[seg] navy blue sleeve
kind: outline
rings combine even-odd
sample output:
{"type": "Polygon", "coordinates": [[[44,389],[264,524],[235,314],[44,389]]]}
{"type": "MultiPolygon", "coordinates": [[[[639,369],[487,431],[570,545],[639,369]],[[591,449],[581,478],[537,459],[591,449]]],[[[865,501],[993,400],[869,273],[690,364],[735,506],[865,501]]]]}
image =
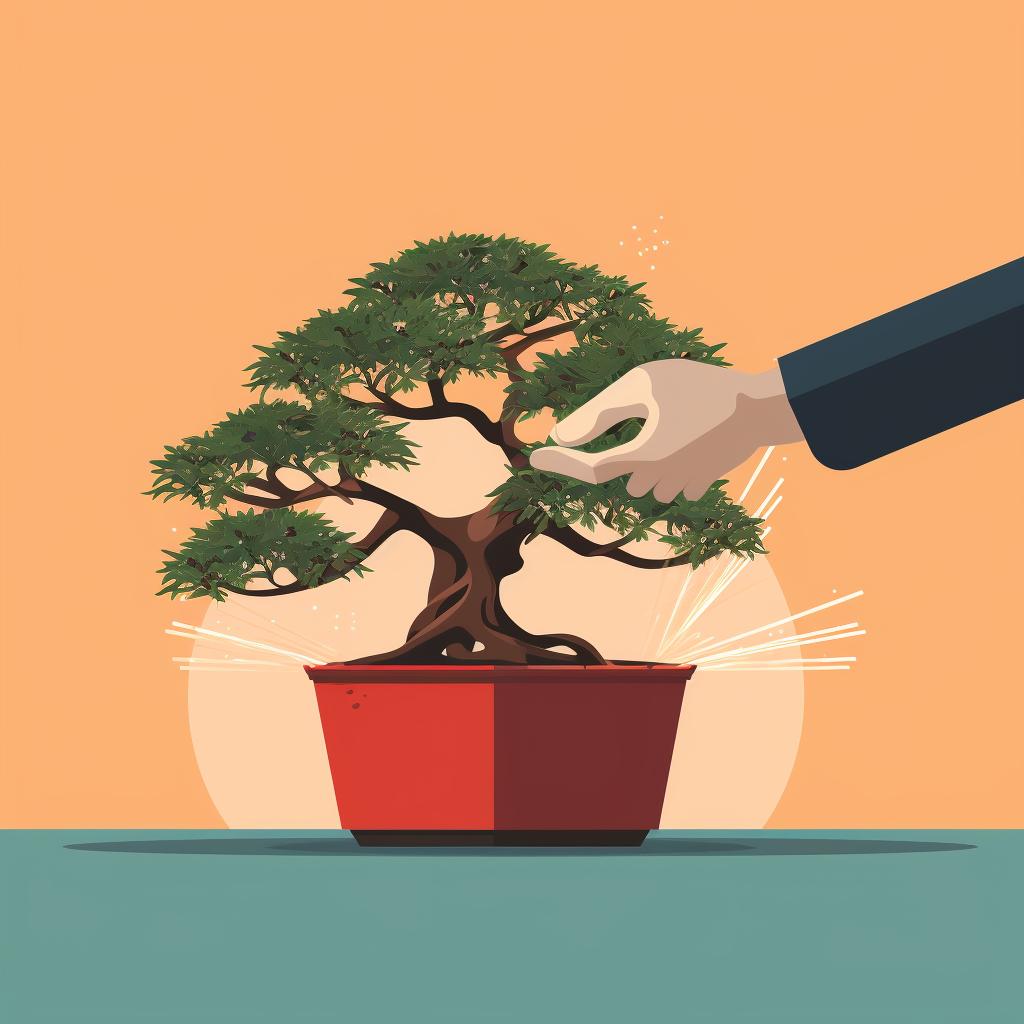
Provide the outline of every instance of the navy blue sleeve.
{"type": "Polygon", "coordinates": [[[828,467],[841,470],[855,467],[1024,398],[1024,259],[1019,259],[784,356],[778,360],[786,392],[798,422],[815,457],[828,467]]]}

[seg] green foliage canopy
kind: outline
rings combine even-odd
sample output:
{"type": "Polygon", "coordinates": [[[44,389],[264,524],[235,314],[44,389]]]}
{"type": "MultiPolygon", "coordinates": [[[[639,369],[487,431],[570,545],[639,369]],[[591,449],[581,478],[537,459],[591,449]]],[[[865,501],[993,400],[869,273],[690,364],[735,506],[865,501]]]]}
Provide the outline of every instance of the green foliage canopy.
{"type": "MultiPolygon", "coordinates": [[[[639,284],[561,259],[546,247],[507,236],[451,235],[415,245],[351,281],[346,306],[323,311],[267,345],[255,345],[258,357],[246,370],[258,401],[227,416],[204,434],[188,437],[153,462],[153,498],[180,498],[217,511],[230,499],[269,506],[282,494],[274,475],[280,469],[297,469],[315,483],[326,470],[335,470],[340,480],[361,478],[373,465],[408,468],[415,463],[413,445],[394,416],[415,412],[395,397],[427,385],[438,415],[460,415],[443,390],[464,375],[507,379],[499,433],[510,460],[508,479],[492,494],[496,507],[532,524],[534,536],[554,528],[610,526],[625,540],[661,539],[676,559],[694,566],[725,551],[752,557],[762,551],[759,522],[730,500],[717,482],[698,502],[679,498],[668,504],[629,495],[621,478],[596,486],[532,470],[525,459],[532,447],[515,438],[514,423],[548,408],[562,419],[637,364],[664,358],[685,358],[724,365],[719,346],[703,343],[700,330],[681,329],[653,315],[639,284]],[[566,343],[522,367],[519,359],[535,342],[562,334],[566,343]]],[[[222,512],[164,563],[164,593],[223,598],[223,592],[260,579],[270,588],[277,568],[287,568],[300,586],[314,586],[359,570],[361,550],[311,513],[266,507],[232,516],[222,512]]],[[[592,450],[620,443],[637,433],[638,420],[620,425],[588,447],[592,450]]]]}
{"type": "Polygon", "coordinates": [[[320,513],[287,509],[255,511],[251,509],[231,514],[222,512],[204,527],[196,529],[178,551],[167,550],[168,560],[163,564],[164,587],[158,593],[178,597],[210,596],[222,602],[228,592],[244,592],[249,582],[262,581],[261,589],[267,593],[309,588],[352,574],[361,575],[368,570],[361,564],[365,555],[349,542],[353,534],[339,531],[320,513]],[[280,583],[275,579],[282,569],[293,579],[280,583]]]}
{"type": "Polygon", "coordinates": [[[307,403],[278,400],[258,403],[230,414],[202,436],[187,437],[179,444],[166,447],[164,457],[153,461],[155,485],[148,493],[155,497],[189,499],[201,507],[219,508],[228,497],[238,497],[248,484],[261,478],[263,466],[298,469],[314,475],[335,465],[343,475],[359,477],[374,463],[390,468],[407,468],[414,463],[413,444],[401,435],[402,424],[389,423],[378,411],[334,395],[307,403]]]}

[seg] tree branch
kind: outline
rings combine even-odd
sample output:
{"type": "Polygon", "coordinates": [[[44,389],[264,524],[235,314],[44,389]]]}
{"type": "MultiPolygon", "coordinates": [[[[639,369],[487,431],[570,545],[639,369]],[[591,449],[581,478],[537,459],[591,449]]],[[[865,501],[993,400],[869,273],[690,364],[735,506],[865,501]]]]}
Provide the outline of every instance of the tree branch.
{"type": "Polygon", "coordinates": [[[605,557],[637,568],[658,569],[689,564],[689,553],[662,559],[645,558],[620,549],[628,540],[624,538],[605,544],[600,544],[585,537],[569,527],[560,527],[550,524],[542,535],[547,536],[578,554],[588,557],[605,557]]]}
{"type": "Polygon", "coordinates": [[[247,493],[243,491],[228,491],[226,495],[234,500],[261,508],[272,509],[288,508],[300,503],[335,496],[350,504],[354,500],[364,500],[381,506],[401,518],[401,528],[410,530],[430,542],[435,532],[427,523],[422,512],[417,505],[377,485],[372,484],[363,479],[345,476],[340,473],[337,483],[330,484],[322,480],[306,467],[301,465],[274,468],[270,473],[282,468],[294,469],[304,473],[312,481],[307,487],[300,489],[289,488],[275,477],[274,482],[280,493],[278,498],[247,493]]]}
{"type": "Polygon", "coordinates": [[[571,331],[583,321],[579,319],[563,321],[542,330],[530,332],[522,332],[523,337],[515,342],[502,348],[501,350],[506,363],[510,367],[520,368],[518,357],[532,346],[538,343],[571,331]]]}
{"type": "MultiPolygon", "coordinates": [[[[302,592],[313,588],[298,581],[282,586],[273,585],[269,587],[251,590],[243,587],[236,587],[222,582],[218,584],[218,589],[246,597],[273,597],[282,596],[286,594],[302,592]]],[[[322,577],[319,586],[340,577],[332,575],[329,580],[322,577]]]]}
{"type": "MultiPolygon", "coordinates": [[[[430,517],[416,504],[365,480],[348,477],[340,479],[338,484],[329,488],[329,493],[378,504],[397,517],[393,524],[381,527],[395,532],[406,530],[418,536],[435,549],[449,549],[452,541],[432,522],[430,517]]],[[[376,538],[375,526],[362,543],[369,543],[377,539],[382,543],[384,538],[376,538]]],[[[384,516],[378,524],[384,521],[384,516]]]]}
{"type": "Polygon", "coordinates": [[[496,344],[513,334],[519,333],[511,323],[507,323],[499,327],[497,327],[481,337],[481,340],[487,343],[496,344]]]}
{"type": "MultiPolygon", "coordinates": [[[[244,491],[230,490],[226,492],[227,497],[237,501],[258,507],[269,509],[276,509],[287,508],[308,501],[330,496],[333,493],[327,485],[317,480],[313,484],[300,490],[295,490],[279,485],[287,493],[278,492],[280,497],[273,497],[249,494],[244,491]]],[[[248,486],[258,486],[254,480],[248,486]]]]}
{"type": "Polygon", "coordinates": [[[427,382],[428,390],[431,397],[432,403],[435,407],[443,407],[450,404],[447,399],[445,394],[443,381],[437,377],[427,382]]]}
{"type": "MultiPolygon", "coordinates": [[[[531,332],[522,332],[523,338],[501,349],[510,381],[515,382],[522,380],[519,357],[532,346],[540,342],[572,330],[582,321],[578,319],[559,322],[543,330],[531,332]]],[[[513,465],[522,466],[527,463],[521,451],[523,443],[516,433],[515,425],[521,411],[509,395],[503,404],[500,420],[502,437],[502,446],[510,456],[513,465]]]]}
{"type": "Polygon", "coordinates": [[[386,415],[396,416],[413,421],[435,420],[446,418],[460,418],[469,423],[483,439],[501,448],[510,459],[521,455],[519,442],[510,442],[505,431],[506,424],[501,421],[491,421],[481,409],[467,403],[451,402],[444,396],[442,383],[438,380],[428,381],[428,387],[434,400],[431,405],[421,407],[409,406],[374,387],[367,388],[378,401],[374,403],[365,403],[368,407],[377,409],[386,415]]]}
{"type": "Polygon", "coordinates": [[[402,529],[402,518],[399,513],[391,510],[385,510],[372,528],[358,541],[353,542],[353,546],[359,549],[367,557],[378,549],[386,540],[402,529]]]}
{"type": "Polygon", "coordinates": [[[282,486],[281,482],[276,480],[272,483],[270,480],[254,479],[247,482],[245,486],[255,488],[269,494],[279,497],[283,496],[282,486]]]}

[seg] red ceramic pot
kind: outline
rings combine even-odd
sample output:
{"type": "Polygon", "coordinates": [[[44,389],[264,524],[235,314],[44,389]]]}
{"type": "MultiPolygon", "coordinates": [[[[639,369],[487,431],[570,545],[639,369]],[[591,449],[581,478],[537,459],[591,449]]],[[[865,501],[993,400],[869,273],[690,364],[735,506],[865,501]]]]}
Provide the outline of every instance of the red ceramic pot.
{"type": "Polygon", "coordinates": [[[637,845],[659,824],[684,689],[695,667],[670,665],[540,666],[391,666],[333,665],[306,668],[315,686],[341,821],[363,845],[637,845]]]}

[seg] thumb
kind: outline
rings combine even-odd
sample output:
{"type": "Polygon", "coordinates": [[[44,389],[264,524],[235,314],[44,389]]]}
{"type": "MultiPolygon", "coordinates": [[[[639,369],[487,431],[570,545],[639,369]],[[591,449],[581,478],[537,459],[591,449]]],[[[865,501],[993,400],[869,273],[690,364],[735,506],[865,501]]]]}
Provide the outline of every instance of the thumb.
{"type": "Polygon", "coordinates": [[[569,477],[593,484],[601,482],[600,471],[601,454],[591,454],[575,451],[569,448],[546,446],[533,451],[530,457],[530,464],[534,469],[569,477]]]}
{"type": "Polygon", "coordinates": [[[653,428],[649,419],[636,438],[617,447],[601,452],[588,453],[565,447],[545,446],[534,450],[529,458],[531,466],[539,470],[575,478],[591,484],[603,483],[631,470],[635,463],[635,454],[649,442],[653,428]]]}
{"type": "Polygon", "coordinates": [[[647,399],[649,391],[646,385],[646,378],[629,373],[612,384],[556,425],[549,435],[556,443],[573,447],[589,442],[624,420],[636,417],[646,417],[649,411],[647,399]]]}

